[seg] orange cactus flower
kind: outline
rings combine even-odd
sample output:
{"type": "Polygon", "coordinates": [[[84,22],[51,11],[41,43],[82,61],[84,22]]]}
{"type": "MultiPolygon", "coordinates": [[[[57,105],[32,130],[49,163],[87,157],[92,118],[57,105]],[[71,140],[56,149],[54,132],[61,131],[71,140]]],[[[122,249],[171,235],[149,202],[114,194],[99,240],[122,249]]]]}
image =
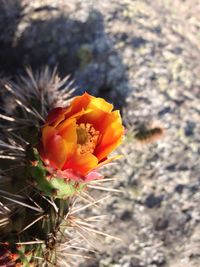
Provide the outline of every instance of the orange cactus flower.
{"type": "Polygon", "coordinates": [[[59,107],[52,110],[49,114],[42,130],[42,135],[39,149],[40,157],[49,169],[53,170],[61,177],[75,179],[78,177],[84,180],[95,179],[96,175],[90,175],[95,173],[98,168],[113,159],[107,159],[108,154],[121,144],[124,131],[119,110],[113,111],[113,105],[101,98],[97,98],[86,93],[82,95],[74,98],[74,99],[68,108],[63,108],[59,107]]]}

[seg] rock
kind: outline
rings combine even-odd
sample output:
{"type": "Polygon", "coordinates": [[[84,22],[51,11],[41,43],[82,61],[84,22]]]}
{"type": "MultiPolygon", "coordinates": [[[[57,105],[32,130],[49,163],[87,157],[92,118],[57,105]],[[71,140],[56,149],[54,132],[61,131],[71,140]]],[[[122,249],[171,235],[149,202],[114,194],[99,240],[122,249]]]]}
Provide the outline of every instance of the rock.
{"type": "Polygon", "coordinates": [[[153,195],[155,194],[151,194],[146,198],[145,203],[145,205],[149,208],[153,208],[157,207],[156,208],[160,207],[161,203],[163,199],[163,196],[162,195],[158,196],[153,195]]]}

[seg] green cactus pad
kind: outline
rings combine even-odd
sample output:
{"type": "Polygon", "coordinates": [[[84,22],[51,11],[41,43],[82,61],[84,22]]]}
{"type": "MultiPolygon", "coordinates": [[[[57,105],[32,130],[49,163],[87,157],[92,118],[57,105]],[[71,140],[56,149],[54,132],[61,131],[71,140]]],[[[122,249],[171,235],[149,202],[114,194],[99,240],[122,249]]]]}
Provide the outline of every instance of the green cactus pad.
{"type": "Polygon", "coordinates": [[[33,245],[20,245],[12,244],[12,246],[9,242],[7,245],[0,245],[0,251],[1,255],[0,260],[0,266],[13,266],[28,267],[39,266],[37,265],[33,265],[33,261],[35,256],[42,257],[42,253],[41,255],[42,249],[42,245],[38,244],[40,245],[37,244],[37,246],[33,245]]]}
{"type": "Polygon", "coordinates": [[[38,151],[34,148],[32,151],[31,159],[33,159],[33,154],[34,156],[35,162],[34,166],[30,166],[29,165],[28,170],[35,183],[37,188],[43,193],[47,196],[53,196],[56,198],[67,198],[79,192],[84,188],[86,184],[77,182],[75,181],[67,181],[64,179],[59,177],[55,177],[49,178],[48,175],[47,171],[45,167],[39,157],[38,151]]]}

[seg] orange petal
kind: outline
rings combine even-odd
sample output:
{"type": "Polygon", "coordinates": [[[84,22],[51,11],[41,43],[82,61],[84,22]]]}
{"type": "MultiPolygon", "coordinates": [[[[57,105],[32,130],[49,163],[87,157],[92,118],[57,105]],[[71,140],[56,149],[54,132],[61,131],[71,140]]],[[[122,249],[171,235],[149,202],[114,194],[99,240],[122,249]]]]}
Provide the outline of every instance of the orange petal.
{"type": "Polygon", "coordinates": [[[55,166],[56,168],[61,169],[63,166],[66,160],[67,156],[67,152],[68,148],[66,143],[62,137],[58,135],[56,135],[50,140],[49,145],[49,147],[47,147],[46,153],[49,160],[50,160],[51,164],[55,166]]]}
{"type": "Polygon", "coordinates": [[[82,109],[82,110],[70,116],[70,118],[67,118],[67,114],[66,117],[66,119],[72,119],[75,118],[77,120],[82,116],[91,112],[93,112],[93,110],[89,109],[86,110],[82,109]]]}
{"type": "Polygon", "coordinates": [[[43,127],[42,130],[42,139],[44,147],[44,150],[46,150],[46,148],[49,144],[49,142],[53,136],[57,134],[57,130],[52,126],[47,126],[47,125],[43,127]]]}
{"type": "Polygon", "coordinates": [[[101,123],[101,130],[102,132],[106,132],[110,127],[111,124],[115,122],[119,124],[119,125],[123,125],[122,124],[121,118],[119,110],[115,110],[117,111],[114,111],[108,114],[107,115],[101,123]]]}
{"type": "Polygon", "coordinates": [[[101,143],[102,139],[103,139],[104,142],[106,139],[107,138],[103,136],[108,134],[107,133],[111,131],[114,132],[115,132],[122,127],[122,123],[120,114],[118,110],[115,111],[110,113],[107,113],[104,119],[100,120],[98,127],[98,130],[101,132],[102,136],[101,140],[99,140],[101,143]],[[115,125],[112,124],[115,123],[115,125]]]}
{"type": "Polygon", "coordinates": [[[76,125],[76,120],[74,119],[67,119],[65,120],[56,127],[58,128],[56,128],[59,134],[60,135],[67,141],[76,143],[77,142],[76,125]]]}
{"type": "Polygon", "coordinates": [[[79,119],[78,118],[78,123],[88,123],[93,125],[96,130],[101,131],[102,127],[101,125],[105,119],[108,113],[105,112],[101,110],[96,108],[97,109],[88,109],[93,111],[91,112],[89,112],[85,114],[79,119]]]}
{"type": "Polygon", "coordinates": [[[83,154],[76,154],[64,165],[63,170],[66,169],[71,169],[80,173],[83,175],[85,175],[96,167],[98,163],[98,159],[93,155],[90,153],[87,153],[83,154]]]}
{"type": "Polygon", "coordinates": [[[59,135],[58,135],[56,130],[51,126],[45,126],[42,130],[42,138],[44,146],[44,151],[47,158],[51,163],[54,167],[61,169],[63,166],[66,160],[67,156],[67,145],[64,139],[59,135]]]}
{"type": "Polygon", "coordinates": [[[94,110],[97,109],[99,109],[105,112],[111,112],[113,108],[113,105],[109,103],[102,98],[94,98],[96,97],[92,98],[88,106],[86,107],[89,108],[90,108],[94,110]]]}
{"type": "Polygon", "coordinates": [[[106,159],[98,164],[97,166],[97,170],[98,169],[107,164],[115,160],[117,160],[123,157],[122,155],[116,155],[116,156],[106,159]]]}
{"type": "Polygon", "coordinates": [[[111,143],[116,142],[119,138],[120,140],[124,132],[124,129],[122,125],[117,122],[112,122],[114,123],[111,123],[109,127],[106,128],[104,133],[103,134],[101,141],[101,142],[100,146],[101,145],[103,146],[108,144],[111,143]]]}
{"type": "Polygon", "coordinates": [[[92,110],[93,111],[89,113],[82,116],[78,121],[80,123],[89,123],[93,125],[95,129],[101,132],[104,132],[105,130],[112,122],[117,120],[121,125],[121,119],[119,111],[109,112],[108,111],[112,109],[113,106],[111,104],[107,103],[109,105],[102,110],[98,108],[94,104],[93,106],[91,101],[91,104],[88,105],[88,109],[92,110]]]}
{"type": "Polygon", "coordinates": [[[58,107],[54,109],[48,114],[46,121],[46,123],[50,125],[51,124],[55,123],[56,121],[56,124],[58,120],[59,122],[64,119],[64,115],[66,110],[64,108],[58,107]]]}
{"type": "Polygon", "coordinates": [[[105,129],[105,131],[100,142],[96,148],[94,152],[94,153],[97,157],[99,160],[99,161],[106,157],[116,148],[120,145],[122,141],[122,137],[124,132],[124,129],[122,125],[117,122],[113,122],[110,126],[105,129]]]}
{"type": "Polygon", "coordinates": [[[106,157],[113,151],[121,144],[121,139],[120,141],[113,143],[108,144],[108,145],[103,147],[99,147],[96,149],[94,155],[95,153],[95,155],[98,159],[100,161],[106,157]]]}
{"type": "Polygon", "coordinates": [[[91,96],[85,92],[84,94],[75,98],[74,99],[71,103],[69,108],[66,114],[67,119],[68,118],[77,113],[81,111],[82,110],[86,109],[86,108],[91,100],[91,99],[95,97],[91,96]]]}
{"type": "Polygon", "coordinates": [[[69,159],[74,153],[77,146],[77,136],[76,127],[77,129],[76,120],[74,119],[69,119],[67,120],[66,120],[57,127],[59,134],[65,140],[67,147],[67,159],[69,159]]]}

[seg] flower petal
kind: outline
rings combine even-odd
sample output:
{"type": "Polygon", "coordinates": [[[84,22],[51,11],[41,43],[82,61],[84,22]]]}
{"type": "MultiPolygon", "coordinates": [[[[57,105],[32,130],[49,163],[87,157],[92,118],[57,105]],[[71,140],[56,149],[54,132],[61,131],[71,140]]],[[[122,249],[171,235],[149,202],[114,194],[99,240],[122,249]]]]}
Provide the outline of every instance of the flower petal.
{"type": "Polygon", "coordinates": [[[87,110],[92,110],[92,112],[87,113],[89,114],[85,114],[77,121],[80,123],[89,123],[93,125],[95,129],[101,132],[102,131],[104,131],[105,126],[104,126],[106,119],[110,115],[113,108],[113,105],[105,101],[104,99],[100,98],[92,98],[90,102],[87,107],[87,110]]]}
{"type": "Polygon", "coordinates": [[[107,126],[98,145],[95,150],[94,153],[100,161],[104,158],[110,153],[117,147],[121,144],[122,140],[123,132],[124,134],[124,129],[122,125],[117,121],[115,121],[108,125],[107,126]]]}
{"type": "Polygon", "coordinates": [[[97,108],[95,109],[88,109],[93,111],[92,112],[88,112],[86,111],[84,115],[77,120],[78,124],[81,123],[88,123],[93,125],[96,130],[101,131],[103,127],[102,126],[101,124],[103,123],[105,119],[108,114],[108,113],[105,112],[97,108]]]}
{"type": "Polygon", "coordinates": [[[67,147],[67,159],[73,155],[76,149],[77,145],[77,136],[76,127],[77,129],[76,120],[74,119],[68,119],[70,120],[66,120],[57,127],[59,134],[65,140],[67,147]]]}
{"type": "Polygon", "coordinates": [[[47,156],[51,163],[59,169],[61,169],[66,161],[68,148],[66,143],[64,139],[60,136],[58,135],[56,135],[50,140],[49,145],[49,146],[46,151],[47,156]]]}
{"type": "Polygon", "coordinates": [[[106,116],[105,116],[103,121],[101,121],[100,126],[100,131],[103,132],[107,132],[109,128],[110,130],[110,125],[115,122],[119,124],[117,125],[122,125],[121,117],[120,114],[119,110],[117,110],[110,113],[107,113],[106,116]]]}
{"type": "Polygon", "coordinates": [[[57,134],[57,130],[52,126],[45,125],[42,129],[42,139],[44,147],[44,150],[47,150],[45,149],[49,146],[49,142],[53,136],[57,134]]]}
{"type": "Polygon", "coordinates": [[[104,158],[106,159],[102,161],[98,164],[96,169],[98,169],[109,163],[111,163],[111,162],[119,159],[123,157],[122,155],[117,155],[115,156],[114,156],[110,158],[104,158]]]}
{"type": "Polygon", "coordinates": [[[60,135],[67,141],[71,142],[75,142],[75,143],[77,142],[76,125],[76,120],[74,119],[70,119],[66,120],[59,125],[56,127],[58,128],[56,128],[59,134],[60,135]]]}
{"type": "Polygon", "coordinates": [[[90,171],[92,172],[89,172],[86,176],[84,181],[87,182],[94,180],[103,179],[104,178],[103,175],[95,171],[90,171]]]}
{"type": "Polygon", "coordinates": [[[63,166],[66,160],[67,156],[67,152],[68,150],[67,145],[64,139],[59,135],[57,133],[56,129],[53,128],[55,127],[49,126],[45,126],[42,130],[42,136],[44,147],[44,151],[46,156],[53,166],[59,169],[61,169],[63,166]]]}
{"type": "Polygon", "coordinates": [[[66,162],[63,168],[64,169],[71,169],[80,173],[85,176],[90,171],[96,167],[98,163],[98,159],[93,155],[91,153],[77,154],[77,153],[73,155],[73,156],[70,160],[66,162]]]}
{"type": "Polygon", "coordinates": [[[46,123],[50,125],[56,122],[57,125],[58,123],[58,122],[62,121],[65,117],[64,118],[65,110],[66,109],[59,107],[58,107],[54,109],[48,114],[46,121],[46,123]]]}
{"type": "Polygon", "coordinates": [[[66,118],[68,118],[81,111],[86,109],[86,108],[93,97],[94,96],[91,96],[85,92],[83,95],[77,97],[71,102],[70,106],[67,111],[66,114],[66,118]]]}
{"type": "Polygon", "coordinates": [[[92,98],[90,102],[87,107],[88,108],[95,109],[99,109],[105,112],[111,112],[113,108],[113,105],[109,103],[102,98],[94,98],[96,97],[92,98]]]}

